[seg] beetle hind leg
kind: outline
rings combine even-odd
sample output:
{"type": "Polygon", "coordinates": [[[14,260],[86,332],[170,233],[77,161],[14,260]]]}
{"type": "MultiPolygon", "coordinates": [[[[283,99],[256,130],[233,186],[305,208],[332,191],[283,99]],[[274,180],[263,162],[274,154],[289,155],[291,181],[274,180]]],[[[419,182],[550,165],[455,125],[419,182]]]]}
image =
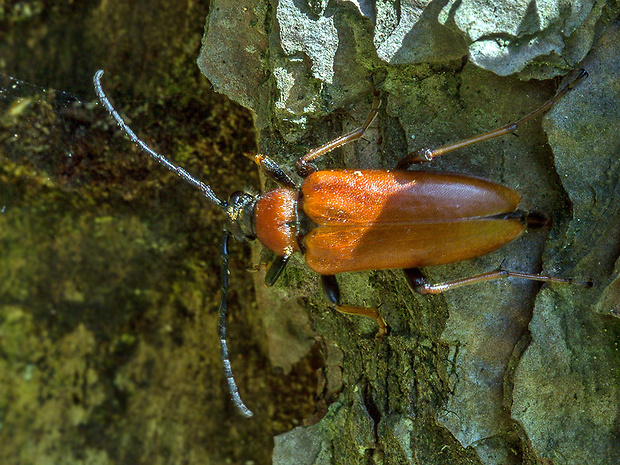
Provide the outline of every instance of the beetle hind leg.
{"type": "Polygon", "coordinates": [[[510,277],[536,281],[578,285],[589,288],[594,284],[590,281],[578,281],[568,278],[546,275],[531,274],[506,270],[500,266],[496,270],[442,283],[433,284],[429,283],[420,269],[416,268],[404,269],[405,275],[410,285],[414,291],[422,295],[429,294],[438,294],[455,288],[487,281],[503,279],[510,277]]]}
{"type": "Polygon", "coordinates": [[[588,74],[585,70],[581,69],[578,74],[569,84],[564,87],[553,97],[537,109],[528,114],[519,120],[485,133],[457,142],[445,145],[437,148],[425,147],[417,150],[410,153],[400,160],[396,166],[396,170],[403,170],[414,164],[429,162],[435,158],[456,150],[485,141],[509,134],[516,134],[517,129],[525,123],[533,118],[545,113],[553,107],[558,100],[576,86],[579,81],[586,78],[588,74]]]}
{"type": "Polygon", "coordinates": [[[378,331],[375,337],[378,339],[382,338],[386,335],[388,330],[387,325],[378,310],[378,308],[372,307],[361,307],[357,306],[341,305],[339,286],[334,275],[322,275],[322,286],[328,301],[335,305],[337,310],[343,313],[350,314],[372,318],[376,320],[378,325],[378,331]]]}

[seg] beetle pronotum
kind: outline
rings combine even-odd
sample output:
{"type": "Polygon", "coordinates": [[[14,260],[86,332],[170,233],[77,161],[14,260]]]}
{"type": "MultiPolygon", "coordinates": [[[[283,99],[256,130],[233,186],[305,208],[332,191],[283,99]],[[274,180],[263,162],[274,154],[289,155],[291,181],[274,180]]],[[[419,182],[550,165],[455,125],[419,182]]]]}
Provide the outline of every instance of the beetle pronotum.
{"type": "Polygon", "coordinates": [[[231,369],[226,339],[226,323],[228,276],[228,244],[231,233],[237,241],[257,240],[277,255],[266,273],[265,283],[268,287],[274,284],[294,252],[303,252],[307,266],[321,275],[323,287],[328,300],[341,312],[376,318],[379,327],[377,338],[386,335],[387,326],[377,309],[342,304],[335,275],[339,273],[373,269],[403,269],[413,290],[422,294],[440,293],[453,288],[483,281],[512,277],[546,282],[571,283],[590,286],[590,282],[576,282],[568,278],[523,273],[500,269],[439,284],[428,284],[419,267],[450,263],[477,257],[497,249],[521,235],[528,226],[542,226],[547,219],[539,213],[516,210],[521,197],[514,190],[493,182],[469,176],[406,170],[411,164],[424,162],[458,149],[514,132],[525,122],[547,111],[580,80],[588,75],[583,69],[576,78],[542,106],[516,122],[468,139],[434,149],[426,148],[410,153],[398,163],[395,170],[318,170],[313,163],[315,159],[360,138],[375,118],[380,104],[379,92],[373,86],[374,98],[373,106],[361,127],[309,152],[298,160],[295,171],[303,180],[298,184],[271,159],[262,155],[255,155],[254,160],[279,187],[258,196],[243,192],[234,192],[227,201],[220,200],[209,186],[198,180],[153,150],[137,137],[112,106],[99,83],[104,71],[98,70],[94,77],[95,90],[100,100],[121,128],[137,146],[172,171],[201,190],[209,201],[222,209],[228,220],[221,247],[222,268],[221,272],[220,337],[223,364],[232,400],[242,415],[253,415],[241,400],[231,369]]]}

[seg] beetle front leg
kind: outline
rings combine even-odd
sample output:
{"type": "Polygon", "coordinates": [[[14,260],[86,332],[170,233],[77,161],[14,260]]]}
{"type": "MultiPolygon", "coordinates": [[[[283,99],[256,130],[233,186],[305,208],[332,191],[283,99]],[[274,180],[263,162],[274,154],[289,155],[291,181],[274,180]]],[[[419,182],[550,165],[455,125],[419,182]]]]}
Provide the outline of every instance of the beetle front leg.
{"type": "Polygon", "coordinates": [[[412,268],[403,270],[408,281],[413,290],[418,293],[423,295],[430,294],[438,294],[455,288],[487,281],[503,279],[510,277],[543,282],[550,282],[564,284],[572,284],[587,287],[592,287],[592,281],[576,281],[572,279],[546,275],[531,274],[506,270],[502,269],[501,265],[496,270],[442,283],[434,284],[430,284],[422,272],[419,268],[412,268]]]}
{"type": "Polygon", "coordinates": [[[269,287],[273,286],[279,277],[286,266],[291,255],[286,256],[276,256],[269,267],[264,280],[266,286],[269,287]]]}
{"type": "Polygon", "coordinates": [[[371,81],[374,98],[372,107],[365,121],[362,126],[319,147],[310,151],[298,160],[296,166],[296,171],[301,177],[305,177],[318,170],[311,162],[317,158],[358,139],[361,137],[376,117],[380,103],[380,94],[371,81]]]}
{"type": "Polygon", "coordinates": [[[387,325],[377,309],[373,307],[364,307],[341,305],[340,300],[340,291],[335,275],[321,275],[323,289],[328,301],[335,305],[337,310],[343,313],[351,314],[373,318],[378,322],[378,331],[376,335],[377,339],[383,338],[387,333],[387,325]]]}
{"type": "Polygon", "coordinates": [[[286,174],[282,168],[270,158],[264,155],[258,154],[246,154],[246,156],[254,161],[265,174],[268,177],[280,185],[291,189],[295,189],[298,187],[288,174],[286,174]]]}

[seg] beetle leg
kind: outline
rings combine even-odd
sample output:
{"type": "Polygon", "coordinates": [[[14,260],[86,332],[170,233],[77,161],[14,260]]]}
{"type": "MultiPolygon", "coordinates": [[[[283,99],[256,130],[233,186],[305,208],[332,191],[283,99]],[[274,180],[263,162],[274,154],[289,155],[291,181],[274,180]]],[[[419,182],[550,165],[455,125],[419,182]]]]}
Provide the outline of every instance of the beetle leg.
{"type": "Polygon", "coordinates": [[[305,177],[318,170],[311,162],[317,158],[330,152],[337,148],[359,139],[367,129],[376,117],[380,103],[380,93],[371,82],[374,98],[372,107],[365,121],[362,126],[321,146],[310,151],[298,160],[296,166],[296,171],[301,177],[305,177]]]}
{"type": "Polygon", "coordinates": [[[550,110],[559,99],[567,93],[582,79],[588,76],[588,73],[582,69],[576,78],[562,89],[552,98],[545,103],[540,107],[519,120],[496,129],[461,141],[443,146],[435,149],[427,147],[411,152],[398,162],[395,169],[406,169],[412,164],[428,162],[435,158],[455,150],[459,149],[508,134],[514,134],[518,128],[520,126],[531,119],[550,110]]]}
{"type": "Polygon", "coordinates": [[[264,155],[255,154],[246,155],[253,160],[264,172],[272,180],[284,187],[287,187],[295,190],[297,187],[289,175],[285,173],[280,166],[275,163],[272,159],[264,155]]]}
{"type": "Polygon", "coordinates": [[[486,281],[497,280],[512,277],[523,279],[545,282],[549,282],[565,284],[572,284],[584,286],[590,288],[593,282],[589,281],[584,282],[580,281],[576,281],[570,278],[563,278],[554,276],[531,274],[506,270],[502,269],[501,266],[497,269],[492,271],[471,276],[447,282],[435,284],[430,284],[420,269],[416,268],[404,269],[405,275],[410,285],[414,291],[420,294],[437,294],[459,287],[486,281]]]}
{"type": "Polygon", "coordinates": [[[387,325],[377,309],[373,307],[363,307],[343,305],[340,304],[340,291],[335,275],[321,275],[323,289],[328,301],[335,305],[337,310],[343,313],[351,314],[373,318],[378,322],[378,331],[376,335],[377,339],[383,338],[387,333],[387,325]]]}
{"type": "Polygon", "coordinates": [[[270,287],[273,286],[281,274],[285,267],[288,262],[290,255],[285,256],[276,256],[272,262],[266,274],[264,282],[266,286],[270,287]]]}

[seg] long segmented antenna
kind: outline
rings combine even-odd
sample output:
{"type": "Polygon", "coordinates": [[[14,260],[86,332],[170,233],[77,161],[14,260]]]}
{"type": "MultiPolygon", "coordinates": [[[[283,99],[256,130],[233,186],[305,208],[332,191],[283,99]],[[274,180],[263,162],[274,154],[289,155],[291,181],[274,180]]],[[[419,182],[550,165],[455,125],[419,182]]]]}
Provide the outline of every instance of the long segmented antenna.
{"type": "Polygon", "coordinates": [[[227,230],[224,230],[224,236],[221,249],[221,293],[220,312],[219,333],[221,349],[221,357],[228,386],[232,401],[241,415],[248,417],[253,416],[253,412],[246,407],[239,394],[232,370],[231,365],[226,338],[227,290],[228,292],[228,245],[230,234],[227,230]]]}
{"type": "Polygon", "coordinates": [[[151,156],[164,166],[175,173],[182,178],[202,191],[207,199],[222,209],[226,209],[226,203],[219,199],[210,187],[192,176],[182,168],[173,164],[164,157],[156,152],[140,139],[136,135],[128,125],[124,121],[119,114],[113,107],[104,92],[101,85],[100,80],[104,70],[98,70],[95,74],[93,79],[95,91],[100,101],[115,120],[119,126],[136,146],[151,156]]]}
{"type": "MultiPolygon", "coordinates": [[[[192,176],[182,168],[173,164],[164,157],[156,152],[140,139],[136,135],[113,107],[103,91],[100,80],[104,70],[98,70],[95,74],[93,80],[96,93],[101,102],[134,144],[157,160],[161,164],[191,184],[200,189],[211,202],[226,211],[227,203],[219,199],[214,193],[210,187],[192,176]]],[[[246,417],[252,417],[254,413],[246,407],[240,397],[231,366],[226,337],[227,292],[228,288],[228,245],[230,233],[225,230],[221,251],[222,265],[222,283],[221,292],[219,333],[221,349],[221,355],[224,371],[232,401],[240,414],[246,417]]]]}

